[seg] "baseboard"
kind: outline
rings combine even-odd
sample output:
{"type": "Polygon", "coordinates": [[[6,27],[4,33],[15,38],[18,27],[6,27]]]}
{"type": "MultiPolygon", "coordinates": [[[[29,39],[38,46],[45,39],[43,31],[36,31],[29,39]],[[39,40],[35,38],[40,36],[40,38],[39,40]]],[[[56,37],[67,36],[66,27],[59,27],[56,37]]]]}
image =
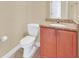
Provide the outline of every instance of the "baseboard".
{"type": "Polygon", "coordinates": [[[11,50],[6,54],[3,56],[1,57],[4,58],[10,58],[15,52],[21,48],[19,43],[18,45],[17,45],[11,50]]]}

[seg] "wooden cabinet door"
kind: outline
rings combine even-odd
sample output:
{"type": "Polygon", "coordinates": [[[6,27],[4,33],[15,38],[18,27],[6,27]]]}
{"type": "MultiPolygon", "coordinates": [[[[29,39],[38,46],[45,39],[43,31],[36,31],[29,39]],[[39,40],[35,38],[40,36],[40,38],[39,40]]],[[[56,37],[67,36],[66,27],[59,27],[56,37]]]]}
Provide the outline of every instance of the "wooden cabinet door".
{"type": "Polygon", "coordinates": [[[77,57],[77,45],[76,47],[77,41],[76,43],[77,37],[77,33],[75,32],[70,31],[58,30],[57,33],[57,57],[64,58],[68,58],[77,57]]]}
{"type": "Polygon", "coordinates": [[[56,46],[56,34],[55,29],[48,28],[42,27],[40,29],[40,57],[51,58],[57,57],[56,56],[56,49],[57,51],[56,46]]]}

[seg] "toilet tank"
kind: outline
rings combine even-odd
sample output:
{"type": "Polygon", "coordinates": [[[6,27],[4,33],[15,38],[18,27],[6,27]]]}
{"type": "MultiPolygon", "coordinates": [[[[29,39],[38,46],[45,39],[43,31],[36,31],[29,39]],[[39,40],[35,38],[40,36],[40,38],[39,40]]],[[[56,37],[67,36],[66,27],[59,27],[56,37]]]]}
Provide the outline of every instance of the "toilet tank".
{"type": "Polygon", "coordinates": [[[39,24],[27,24],[28,34],[32,36],[37,36],[37,35],[39,31],[39,24]]]}

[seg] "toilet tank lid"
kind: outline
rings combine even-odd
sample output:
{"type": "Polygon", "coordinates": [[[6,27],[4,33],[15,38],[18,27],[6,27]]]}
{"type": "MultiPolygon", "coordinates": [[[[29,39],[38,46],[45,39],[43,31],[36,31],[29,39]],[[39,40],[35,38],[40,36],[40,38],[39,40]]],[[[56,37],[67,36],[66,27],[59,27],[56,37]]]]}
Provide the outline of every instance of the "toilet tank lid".
{"type": "Polygon", "coordinates": [[[29,23],[28,25],[39,27],[39,24],[29,23]]]}
{"type": "Polygon", "coordinates": [[[35,38],[36,37],[31,36],[27,36],[23,38],[20,42],[20,44],[24,44],[22,45],[26,44],[29,44],[33,42],[34,42],[35,38]]]}

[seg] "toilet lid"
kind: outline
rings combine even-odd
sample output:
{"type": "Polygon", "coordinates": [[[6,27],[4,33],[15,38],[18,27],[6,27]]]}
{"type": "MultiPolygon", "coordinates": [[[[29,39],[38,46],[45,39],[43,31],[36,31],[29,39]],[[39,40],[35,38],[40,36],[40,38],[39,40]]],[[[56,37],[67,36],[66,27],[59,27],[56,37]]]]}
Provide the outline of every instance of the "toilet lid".
{"type": "Polygon", "coordinates": [[[34,42],[35,38],[36,37],[31,36],[27,36],[23,38],[20,42],[20,44],[29,44],[33,42],[34,42]]]}

